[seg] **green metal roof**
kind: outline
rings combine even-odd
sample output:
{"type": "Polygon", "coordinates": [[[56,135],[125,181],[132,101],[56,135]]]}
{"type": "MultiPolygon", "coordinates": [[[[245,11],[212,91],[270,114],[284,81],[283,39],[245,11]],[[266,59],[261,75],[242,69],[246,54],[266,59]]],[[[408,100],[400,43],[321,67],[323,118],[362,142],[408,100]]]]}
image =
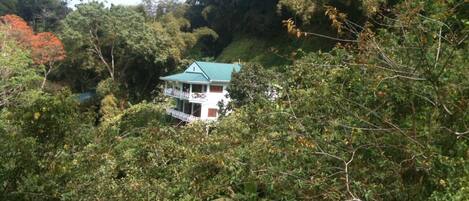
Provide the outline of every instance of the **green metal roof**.
{"type": "Polygon", "coordinates": [[[185,72],[164,77],[159,78],[162,80],[171,81],[176,81],[190,83],[200,83],[223,82],[230,82],[231,78],[233,72],[239,72],[241,67],[239,64],[216,63],[195,61],[191,66],[196,65],[198,66],[200,70],[195,71],[188,68],[185,72]]]}
{"type": "Polygon", "coordinates": [[[205,76],[203,74],[199,73],[187,72],[183,72],[185,73],[181,73],[168,76],[164,77],[161,77],[162,80],[171,81],[176,81],[194,83],[209,83],[209,82],[205,76]]]}
{"type": "Polygon", "coordinates": [[[197,62],[194,63],[196,63],[209,79],[211,81],[219,81],[228,82],[231,80],[231,76],[233,72],[239,72],[241,67],[239,64],[216,63],[195,61],[197,62]]]}

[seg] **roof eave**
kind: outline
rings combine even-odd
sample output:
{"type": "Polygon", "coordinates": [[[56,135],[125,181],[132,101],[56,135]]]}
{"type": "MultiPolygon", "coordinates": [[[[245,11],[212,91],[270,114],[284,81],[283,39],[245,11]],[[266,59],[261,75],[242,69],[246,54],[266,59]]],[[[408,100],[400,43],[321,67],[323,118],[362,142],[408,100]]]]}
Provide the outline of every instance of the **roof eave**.
{"type": "Polygon", "coordinates": [[[189,80],[185,81],[178,80],[166,79],[160,78],[161,80],[166,81],[171,81],[184,83],[195,84],[208,84],[211,82],[205,81],[187,81],[189,80]]]}
{"type": "Polygon", "coordinates": [[[217,82],[229,83],[231,81],[229,80],[210,80],[210,83],[217,82]]]}

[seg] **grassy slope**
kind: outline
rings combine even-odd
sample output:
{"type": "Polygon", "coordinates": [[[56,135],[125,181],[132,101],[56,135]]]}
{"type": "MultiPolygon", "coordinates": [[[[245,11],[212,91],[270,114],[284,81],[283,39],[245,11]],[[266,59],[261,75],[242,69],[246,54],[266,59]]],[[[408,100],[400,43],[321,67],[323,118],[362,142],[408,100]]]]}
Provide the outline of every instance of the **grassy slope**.
{"type": "Polygon", "coordinates": [[[267,67],[272,66],[278,66],[290,64],[293,59],[298,57],[298,53],[300,49],[305,52],[308,52],[322,50],[328,50],[333,47],[334,43],[323,39],[313,38],[300,38],[300,39],[290,36],[281,36],[274,38],[263,38],[244,35],[239,35],[227,46],[217,58],[216,61],[227,62],[235,62],[239,61],[243,62],[260,63],[267,67]]]}

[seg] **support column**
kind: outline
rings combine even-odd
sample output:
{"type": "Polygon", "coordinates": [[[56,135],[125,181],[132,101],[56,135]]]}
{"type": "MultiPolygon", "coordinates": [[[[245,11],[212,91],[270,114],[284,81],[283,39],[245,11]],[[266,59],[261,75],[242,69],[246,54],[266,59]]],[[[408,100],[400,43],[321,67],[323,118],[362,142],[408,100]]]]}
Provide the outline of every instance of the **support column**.
{"type": "Polygon", "coordinates": [[[193,115],[194,111],[194,103],[191,103],[191,115],[193,115]]]}
{"type": "Polygon", "coordinates": [[[179,82],[177,83],[179,86],[179,92],[180,90],[179,94],[179,98],[182,98],[183,90],[183,83],[179,82]]]}
{"type": "Polygon", "coordinates": [[[185,109],[185,105],[184,101],[181,101],[182,105],[182,111],[184,114],[185,109]]]}

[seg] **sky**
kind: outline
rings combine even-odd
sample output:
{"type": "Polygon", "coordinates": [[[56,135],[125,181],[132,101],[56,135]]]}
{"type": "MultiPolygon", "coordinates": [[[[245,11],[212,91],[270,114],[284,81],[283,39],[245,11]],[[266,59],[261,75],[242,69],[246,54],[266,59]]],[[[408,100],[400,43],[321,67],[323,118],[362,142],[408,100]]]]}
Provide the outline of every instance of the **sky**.
{"type": "MultiPolygon", "coordinates": [[[[116,5],[136,5],[140,3],[141,3],[142,0],[99,0],[97,1],[103,2],[107,5],[115,4],[116,5]]],[[[69,7],[74,8],[77,3],[78,5],[81,1],[86,2],[91,1],[89,0],[70,0],[68,4],[69,7]]]]}

